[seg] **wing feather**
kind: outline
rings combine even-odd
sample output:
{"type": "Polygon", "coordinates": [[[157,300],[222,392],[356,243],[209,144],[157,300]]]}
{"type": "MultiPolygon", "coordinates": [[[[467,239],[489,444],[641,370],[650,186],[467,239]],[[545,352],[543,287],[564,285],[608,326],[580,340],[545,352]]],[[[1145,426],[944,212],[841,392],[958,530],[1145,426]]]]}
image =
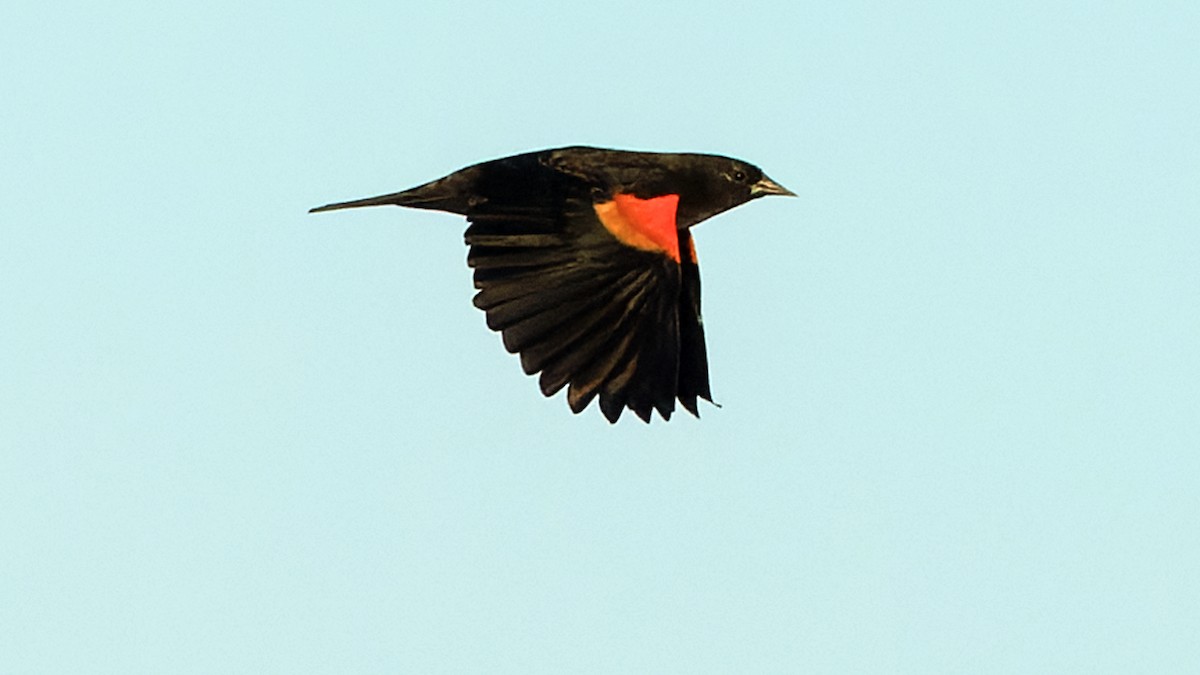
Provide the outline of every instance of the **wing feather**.
{"type": "MultiPolygon", "coordinates": [[[[564,197],[562,203],[543,208],[489,204],[487,209],[467,214],[471,223],[465,235],[477,290],[473,303],[486,313],[489,327],[500,332],[507,350],[520,354],[523,369],[529,374],[540,373],[539,386],[548,397],[567,387],[568,406],[577,414],[598,398],[604,416],[614,423],[626,407],[647,422],[654,410],[669,420],[677,398],[695,415],[695,397],[707,397],[707,371],[686,370],[704,362],[702,331],[697,341],[698,285],[693,296],[688,260],[680,261],[659,250],[646,250],[619,239],[598,217],[589,191],[564,197]]],[[[679,251],[690,250],[686,231],[681,232],[679,251]]]]}

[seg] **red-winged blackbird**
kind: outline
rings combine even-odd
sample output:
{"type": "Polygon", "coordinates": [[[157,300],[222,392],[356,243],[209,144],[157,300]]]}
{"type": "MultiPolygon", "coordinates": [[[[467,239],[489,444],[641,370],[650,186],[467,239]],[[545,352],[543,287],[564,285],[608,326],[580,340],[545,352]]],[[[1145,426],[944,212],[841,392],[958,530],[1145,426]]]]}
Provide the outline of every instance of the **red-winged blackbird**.
{"type": "Polygon", "coordinates": [[[501,333],[506,350],[519,355],[526,374],[540,373],[541,392],[550,397],[568,384],[568,406],[577,414],[598,396],[602,413],[615,423],[626,406],[648,423],[653,409],[669,420],[676,400],[698,418],[697,398],[711,401],[695,248],[689,228],[706,219],[763,195],[794,195],[749,163],[716,155],[633,152],[583,147],[570,147],[521,154],[473,165],[439,179],[402,192],[318,207],[310,212],[379,205],[395,205],[465,214],[470,224],[464,234],[477,292],[473,304],[486,312],[488,327],[501,333]]]}

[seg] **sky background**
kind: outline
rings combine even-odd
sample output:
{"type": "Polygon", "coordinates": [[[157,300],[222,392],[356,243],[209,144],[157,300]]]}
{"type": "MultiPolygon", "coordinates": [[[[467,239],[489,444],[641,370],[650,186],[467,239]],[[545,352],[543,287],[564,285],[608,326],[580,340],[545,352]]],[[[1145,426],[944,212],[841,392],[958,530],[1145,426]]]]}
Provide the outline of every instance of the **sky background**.
{"type": "Polygon", "coordinates": [[[1104,673],[1195,671],[1200,658],[1200,11],[1195,2],[640,3],[52,3],[7,2],[0,37],[0,672],[513,672],[1104,673]],[[311,206],[403,189],[484,159],[568,144],[728,154],[754,162],[801,198],[760,200],[697,227],[715,407],[646,426],[630,414],[611,427],[594,407],[574,417],[561,396],[545,400],[473,306],[460,217],[392,208],[308,216],[311,206]]]}

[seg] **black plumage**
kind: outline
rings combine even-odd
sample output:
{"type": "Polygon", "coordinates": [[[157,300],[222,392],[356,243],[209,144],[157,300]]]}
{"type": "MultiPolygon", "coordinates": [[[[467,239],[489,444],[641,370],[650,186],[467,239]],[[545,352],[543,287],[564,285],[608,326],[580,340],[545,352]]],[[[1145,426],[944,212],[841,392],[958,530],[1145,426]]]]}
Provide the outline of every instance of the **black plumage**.
{"type": "Polygon", "coordinates": [[[540,373],[539,384],[546,397],[566,388],[569,407],[577,414],[598,398],[604,416],[614,423],[626,407],[648,422],[654,410],[669,420],[676,400],[698,417],[698,399],[711,400],[701,304],[699,271],[689,228],[707,218],[762,195],[792,195],[749,163],[714,155],[634,152],[573,147],[522,154],[477,164],[407,191],[314,208],[313,212],[365,206],[396,205],[465,214],[470,223],[464,236],[477,290],[473,303],[486,313],[489,328],[501,332],[506,349],[519,355],[526,374],[540,373]]]}

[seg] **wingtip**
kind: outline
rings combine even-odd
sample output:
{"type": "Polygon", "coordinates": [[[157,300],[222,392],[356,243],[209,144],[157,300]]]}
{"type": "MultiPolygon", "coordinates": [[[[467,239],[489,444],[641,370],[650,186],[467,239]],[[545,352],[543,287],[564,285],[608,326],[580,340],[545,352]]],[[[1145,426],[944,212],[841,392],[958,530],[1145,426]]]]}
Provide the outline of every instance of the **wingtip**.
{"type": "Polygon", "coordinates": [[[693,396],[680,396],[678,400],[679,400],[684,409],[694,417],[699,418],[700,416],[698,406],[697,397],[693,396]]]}

